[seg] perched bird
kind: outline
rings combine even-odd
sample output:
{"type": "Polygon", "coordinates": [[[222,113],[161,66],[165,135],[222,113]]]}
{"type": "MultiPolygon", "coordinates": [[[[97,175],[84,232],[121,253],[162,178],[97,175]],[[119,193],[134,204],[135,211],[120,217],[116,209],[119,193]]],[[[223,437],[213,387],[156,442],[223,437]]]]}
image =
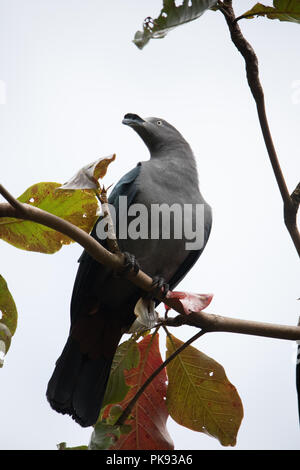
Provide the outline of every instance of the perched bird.
{"type": "MultiPolygon", "coordinates": [[[[153,278],[159,279],[158,285],[163,286],[165,281],[171,290],[180,282],[198,259],[206,244],[210,233],[212,219],[210,206],[204,200],[199,190],[197,169],[195,159],[189,144],[175,128],[163,119],[153,117],[144,119],[135,114],[126,114],[122,123],[133,128],[142,139],[150,152],[150,160],[139,163],[136,167],[121,178],[110,195],[109,201],[116,209],[116,233],[126,214],[119,209],[120,196],[126,196],[127,209],[129,213],[138,204],[148,210],[148,223],[149,237],[118,237],[120,249],[134,255],[141,269],[153,278]],[[178,214],[170,213],[170,223],[177,223],[177,229],[169,230],[160,219],[154,223],[151,218],[151,209],[163,204],[170,206],[175,204],[182,209],[183,219],[178,221],[178,214]],[[187,248],[187,237],[184,231],[178,237],[178,229],[190,225],[198,232],[203,232],[201,244],[194,249],[187,248]],[[196,205],[203,208],[203,217],[197,225],[196,205]]],[[[124,277],[119,277],[110,269],[94,260],[87,252],[83,252],[75,281],[71,303],[71,325],[68,339],[61,355],[58,359],[47,389],[47,398],[52,408],[61,413],[71,415],[75,421],[84,427],[93,425],[98,420],[114,354],[123,333],[129,329],[135,319],[134,308],[137,302],[145,293],[124,277]]],[[[97,224],[101,221],[100,217],[90,235],[97,239],[97,224]]],[[[128,225],[133,218],[132,214],[126,220],[128,225]]],[[[104,246],[106,241],[99,240],[104,246]]]]}

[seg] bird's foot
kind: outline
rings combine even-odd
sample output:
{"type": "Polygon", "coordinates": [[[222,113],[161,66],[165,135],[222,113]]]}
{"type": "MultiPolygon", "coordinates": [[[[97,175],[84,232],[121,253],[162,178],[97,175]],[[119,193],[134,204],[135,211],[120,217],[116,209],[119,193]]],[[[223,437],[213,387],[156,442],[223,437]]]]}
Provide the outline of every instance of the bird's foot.
{"type": "Polygon", "coordinates": [[[126,276],[129,272],[133,272],[136,276],[140,270],[140,266],[138,262],[133,254],[127,252],[123,252],[124,258],[124,264],[122,268],[118,273],[118,277],[122,277],[126,276]]]}
{"type": "Polygon", "coordinates": [[[169,290],[169,284],[160,276],[154,276],[152,280],[152,288],[150,292],[146,294],[145,298],[151,299],[163,296],[163,298],[165,298],[169,290]]]}

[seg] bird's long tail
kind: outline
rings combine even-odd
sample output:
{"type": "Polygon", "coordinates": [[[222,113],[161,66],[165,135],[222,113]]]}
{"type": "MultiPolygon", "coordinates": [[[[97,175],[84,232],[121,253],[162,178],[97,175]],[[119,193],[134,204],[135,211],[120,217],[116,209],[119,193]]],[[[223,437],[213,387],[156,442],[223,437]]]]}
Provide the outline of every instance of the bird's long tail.
{"type": "Polygon", "coordinates": [[[110,372],[112,362],[115,351],[122,334],[120,328],[113,328],[110,320],[109,330],[103,327],[103,320],[99,326],[99,321],[94,322],[95,316],[93,320],[90,317],[86,319],[89,325],[81,324],[71,333],[61,355],[57,361],[54,371],[48,385],[46,395],[51,407],[60,413],[71,415],[73,419],[83,427],[91,426],[95,424],[98,418],[101,408],[110,372]],[[83,345],[77,335],[77,329],[81,335],[84,331],[84,338],[87,343],[83,345]],[[101,332],[101,338],[99,338],[99,332],[101,332]],[[90,334],[86,335],[87,329],[90,334]]]}

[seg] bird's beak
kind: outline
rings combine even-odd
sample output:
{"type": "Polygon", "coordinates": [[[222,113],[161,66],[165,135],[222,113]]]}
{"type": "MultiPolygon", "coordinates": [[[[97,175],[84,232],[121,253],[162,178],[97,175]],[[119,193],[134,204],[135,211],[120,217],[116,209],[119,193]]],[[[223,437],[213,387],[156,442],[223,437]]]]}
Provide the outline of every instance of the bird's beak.
{"type": "Polygon", "coordinates": [[[139,126],[145,122],[141,117],[135,114],[129,113],[125,115],[122,121],[123,124],[134,127],[137,126],[139,126]]]}

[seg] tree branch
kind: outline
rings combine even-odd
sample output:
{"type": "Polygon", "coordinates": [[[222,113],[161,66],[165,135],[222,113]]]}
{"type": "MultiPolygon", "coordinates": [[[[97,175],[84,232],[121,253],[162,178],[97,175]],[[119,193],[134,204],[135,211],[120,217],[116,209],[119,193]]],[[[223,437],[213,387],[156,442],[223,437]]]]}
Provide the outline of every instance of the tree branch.
{"type": "MultiPolygon", "coordinates": [[[[122,271],[124,266],[124,258],[122,253],[112,253],[107,250],[96,240],[84,231],[69,222],[54,215],[38,208],[15,200],[13,196],[0,184],[0,192],[5,198],[9,199],[10,203],[0,203],[0,217],[7,217],[27,220],[47,226],[66,235],[78,243],[97,261],[101,264],[105,265],[116,271],[122,271]]],[[[167,319],[164,324],[172,326],[179,326],[179,324],[184,324],[197,327],[209,331],[225,331],[284,339],[296,340],[300,339],[300,327],[292,327],[284,325],[277,325],[234,319],[211,314],[203,312],[186,315],[183,308],[176,299],[165,297],[162,291],[161,295],[157,292],[156,297],[178,313],[181,314],[177,317],[167,319]]],[[[149,292],[153,290],[152,278],[140,270],[137,275],[131,272],[125,275],[128,279],[144,291],[149,292]]]]}
{"type": "MultiPolygon", "coordinates": [[[[7,217],[27,220],[44,225],[66,235],[74,241],[78,242],[93,258],[101,264],[109,267],[114,271],[123,273],[124,267],[124,255],[119,251],[112,253],[104,248],[99,242],[83,230],[63,219],[36,207],[25,203],[21,203],[17,200],[0,184],[0,193],[5,199],[9,200],[9,204],[5,203],[0,203],[0,217],[7,217]]],[[[141,270],[137,274],[132,271],[127,272],[125,276],[137,286],[147,292],[153,291],[153,279],[141,270]]],[[[155,297],[160,300],[182,315],[185,311],[176,304],[176,299],[169,299],[164,296],[163,289],[160,293],[156,288],[155,293],[155,297]]]]}
{"type": "MultiPolygon", "coordinates": [[[[13,198],[5,188],[0,183],[0,193],[5,199],[9,200],[9,204],[5,203],[0,203],[0,217],[8,217],[32,221],[49,227],[68,236],[74,241],[78,242],[96,261],[107,266],[116,271],[121,271],[123,267],[124,258],[122,253],[112,253],[107,250],[92,237],[83,230],[77,227],[71,223],[39,208],[20,202],[13,198]]],[[[141,271],[136,275],[130,272],[127,274],[127,278],[131,280],[139,287],[146,291],[152,291],[152,278],[141,271]]]]}
{"type": "Polygon", "coordinates": [[[288,232],[289,232],[299,256],[300,256],[300,236],[296,221],[296,216],[299,204],[295,205],[293,200],[289,193],[279,162],[268,123],[265,106],[264,95],[263,89],[259,77],[258,61],[255,53],[252,47],[243,35],[237,21],[232,5],[232,1],[226,0],[220,2],[219,9],[225,18],[230,31],[232,41],[243,57],[245,61],[247,78],[250,89],[256,103],[258,116],[264,140],[276,180],[280,191],[284,206],[284,219],[288,232]]]}
{"type": "Polygon", "coordinates": [[[160,322],[164,325],[171,326],[176,326],[187,325],[197,327],[208,332],[227,332],[259,336],[289,340],[299,340],[300,329],[299,326],[282,325],[260,322],[244,320],[216,315],[202,311],[197,313],[195,312],[188,315],[179,315],[173,318],[168,318],[160,322]]]}

